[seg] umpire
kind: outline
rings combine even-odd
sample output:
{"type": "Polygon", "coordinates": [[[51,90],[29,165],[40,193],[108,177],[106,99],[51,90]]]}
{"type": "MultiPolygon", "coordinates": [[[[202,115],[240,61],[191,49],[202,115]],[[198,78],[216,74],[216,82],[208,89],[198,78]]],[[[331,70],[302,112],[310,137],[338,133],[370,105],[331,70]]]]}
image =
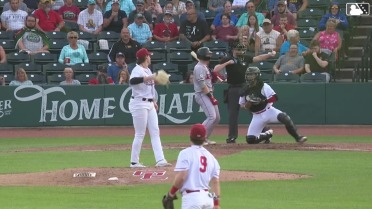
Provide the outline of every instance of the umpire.
{"type": "Polygon", "coordinates": [[[246,46],[239,44],[237,44],[232,47],[232,56],[227,56],[222,58],[219,65],[215,66],[213,72],[218,72],[226,68],[227,77],[228,89],[224,91],[225,102],[227,102],[228,113],[229,129],[228,137],[226,140],[227,143],[235,143],[238,136],[238,118],[240,106],[239,101],[241,89],[245,83],[245,73],[250,63],[262,61],[275,56],[271,54],[265,54],[259,55],[254,57],[246,54],[246,46]]]}

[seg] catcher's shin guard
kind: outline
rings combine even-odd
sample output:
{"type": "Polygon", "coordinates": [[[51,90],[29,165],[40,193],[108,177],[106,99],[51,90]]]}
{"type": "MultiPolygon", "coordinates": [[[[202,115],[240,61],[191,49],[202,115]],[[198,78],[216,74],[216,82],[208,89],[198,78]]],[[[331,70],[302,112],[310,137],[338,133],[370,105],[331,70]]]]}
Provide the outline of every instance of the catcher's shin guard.
{"type": "Polygon", "coordinates": [[[299,134],[297,133],[297,129],[294,124],[292,120],[290,118],[286,113],[282,112],[283,113],[278,114],[277,118],[280,122],[284,124],[286,128],[288,133],[297,140],[299,138],[299,134]]]}
{"type": "Polygon", "coordinates": [[[246,140],[248,144],[257,144],[263,141],[265,141],[272,137],[272,135],[270,134],[261,133],[259,137],[253,136],[255,135],[250,135],[246,136],[246,140]]]}

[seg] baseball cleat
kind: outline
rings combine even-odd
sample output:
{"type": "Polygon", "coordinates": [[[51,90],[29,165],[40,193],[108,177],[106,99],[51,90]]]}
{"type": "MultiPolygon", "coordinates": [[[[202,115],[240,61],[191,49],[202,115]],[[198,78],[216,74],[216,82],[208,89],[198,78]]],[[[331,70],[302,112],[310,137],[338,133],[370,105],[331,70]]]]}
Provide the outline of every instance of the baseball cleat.
{"type": "Polygon", "coordinates": [[[270,138],[266,140],[262,143],[266,144],[270,144],[272,139],[273,138],[270,138]]]}
{"type": "Polygon", "coordinates": [[[132,164],[131,163],[130,168],[144,168],[147,166],[142,165],[144,164],[138,163],[134,163],[136,164],[132,164]]]}
{"type": "Polygon", "coordinates": [[[169,163],[165,160],[162,160],[158,162],[158,164],[157,162],[155,166],[158,167],[168,167],[173,165],[169,163]]]}
{"type": "Polygon", "coordinates": [[[229,143],[227,144],[232,143],[236,143],[236,138],[228,138],[227,140],[226,138],[226,143],[229,143]]]}
{"type": "Polygon", "coordinates": [[[305,136],[300,136],[296,141],[299,143],[303,143],[307,141],[307,137],[305,136]]]}

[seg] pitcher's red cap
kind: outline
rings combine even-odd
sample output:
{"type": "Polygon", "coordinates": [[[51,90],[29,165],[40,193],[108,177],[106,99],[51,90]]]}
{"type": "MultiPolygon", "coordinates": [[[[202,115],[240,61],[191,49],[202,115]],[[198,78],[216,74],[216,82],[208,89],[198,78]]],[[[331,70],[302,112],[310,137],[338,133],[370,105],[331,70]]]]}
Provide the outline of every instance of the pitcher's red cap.
{"type": "Polygon", "coordinates": [[[136,52],[136,58],[139,59],[146,57],[147,55],[151,55],[151,54],[146,48],[142,48],[136,52]]]}
{"type": "Polygon", "coordinates": [[[190,133],[190,137],[193,138],[202,138],[206,136],[206,130],[204,125],[202,124],[196,124],[192,126],[190,133]]]}

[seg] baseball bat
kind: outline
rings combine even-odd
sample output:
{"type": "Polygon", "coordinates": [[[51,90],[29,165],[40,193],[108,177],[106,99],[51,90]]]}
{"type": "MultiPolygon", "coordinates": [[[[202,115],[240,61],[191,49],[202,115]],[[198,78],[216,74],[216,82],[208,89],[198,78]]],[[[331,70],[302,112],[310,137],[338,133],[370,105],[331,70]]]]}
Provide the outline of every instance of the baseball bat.
{"type": "Polygon", "coordinates": [[[190,53],[192,57],[196,59],[198,61],[200,60],[197,58],[197,54],[193,51],[190,52],[190,53]]]}

